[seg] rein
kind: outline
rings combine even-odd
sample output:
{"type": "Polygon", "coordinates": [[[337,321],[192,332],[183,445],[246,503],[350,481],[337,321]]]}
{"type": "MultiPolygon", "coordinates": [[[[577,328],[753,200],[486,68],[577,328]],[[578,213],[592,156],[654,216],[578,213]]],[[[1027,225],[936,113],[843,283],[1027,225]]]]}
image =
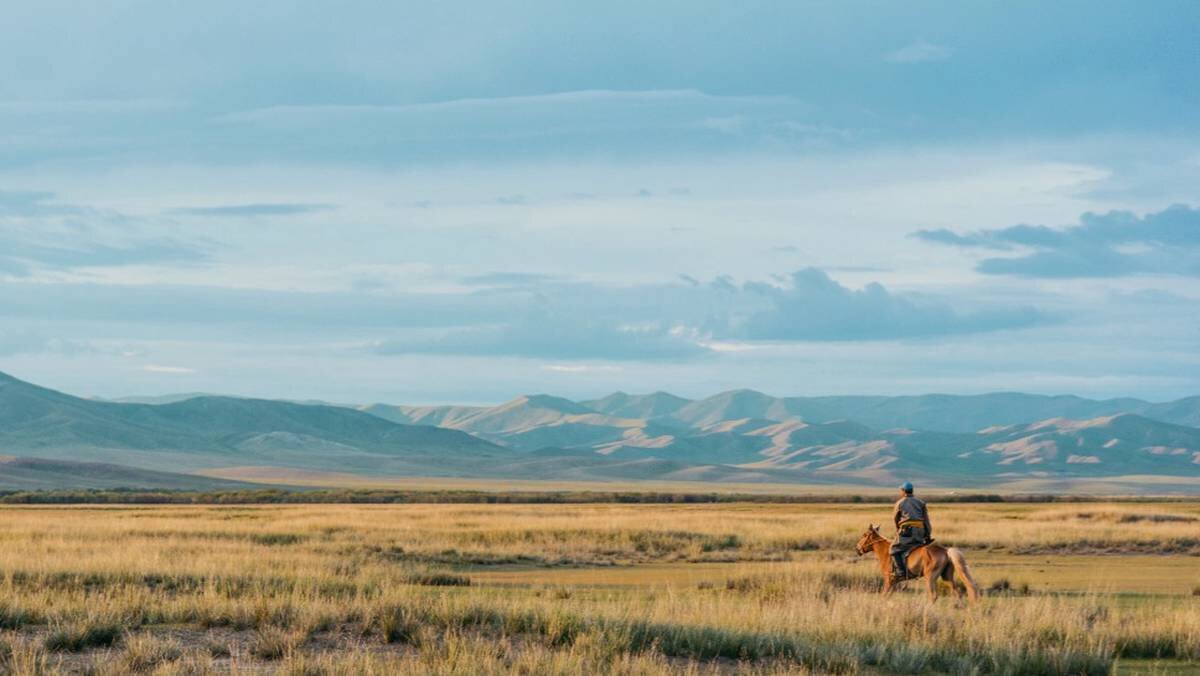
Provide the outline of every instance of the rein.
{"type": "Polygon", "coordinates": [[[856,548],[857,552],[860,556],[874,549],[875,544],[881,542],[887,543],[888,540],[876,532],[872,532],[873,539],[869,540],[866,545],[860,548],[856,548]]]}

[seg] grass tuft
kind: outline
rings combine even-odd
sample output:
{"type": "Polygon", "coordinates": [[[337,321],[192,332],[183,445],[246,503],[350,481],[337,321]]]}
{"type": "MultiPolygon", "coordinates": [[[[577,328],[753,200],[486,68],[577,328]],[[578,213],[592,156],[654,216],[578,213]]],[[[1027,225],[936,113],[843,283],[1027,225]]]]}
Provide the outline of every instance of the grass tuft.
{"type": "Polygon", "coordinates": [[[408,584],[424,586],[444,587],[449,586],[471,586],[471,579],[466,576],[443,572],[418,572],[409,574],[404,577],[404,581],[408,584]]]}
{"type": "Polygon", "coordinates": [[[269,627],[258,632],[250,646],[250,654],[262,660],[273,661],[282,659],[292,654],[299,643],[298,637],[291,633],[274,627],[269,627]]]}
{"type": "Polygon", "coordinates": [[[42,643],[46,649],[53,652],[80,652],[94,648],[109,647],[120,642],[125,628],[116,622],[104,621],[84,621],[69,625],[53,627],[42,643]]]}
{"type": "Polygon", "coordinates": [[[305,541],[307,537],[301,534],[289,533],[264,533],[260,534],[253,534],[249,536],[250,541],[260,545],[271,546],[282,546],[299,544],[305,541]]]}
{"type": "Polygon", "coordinates": [[[120,657],[120,663],[123,669],[129,672],[138,672],[150,670],[162,664],[178,660],[183,653],[182,645],[176,640],[158,638],[143,634],[125,636],[124,649],[120,657]]]}

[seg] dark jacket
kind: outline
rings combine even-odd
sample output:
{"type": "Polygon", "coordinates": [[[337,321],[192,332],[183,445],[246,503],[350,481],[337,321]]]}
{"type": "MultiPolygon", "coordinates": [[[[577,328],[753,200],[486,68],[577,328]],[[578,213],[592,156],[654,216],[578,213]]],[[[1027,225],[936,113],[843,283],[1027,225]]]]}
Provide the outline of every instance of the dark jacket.
{"type": "Polygon", "coordinates": [[[913,521],[923,522],[924,533],[925,537],[931,537],[932,531],[926,504],[918,498],[910,495],[902,498],[896,502],[894,510],[894,525],[899,529],[902,523],[913,521]]]}

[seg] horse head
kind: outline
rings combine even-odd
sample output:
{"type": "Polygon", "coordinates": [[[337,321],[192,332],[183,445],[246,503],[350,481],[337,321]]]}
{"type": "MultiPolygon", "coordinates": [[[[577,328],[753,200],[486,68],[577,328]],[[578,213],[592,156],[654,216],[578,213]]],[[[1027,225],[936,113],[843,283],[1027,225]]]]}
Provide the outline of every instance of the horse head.
{"type": "Polygon", "coordinates": [[[856,546],[856,551],[860,556],[871,550],[875,542],[883,538],[878,531],[879,527],[870,523],[868,528],[862,535],[856,546]]]}

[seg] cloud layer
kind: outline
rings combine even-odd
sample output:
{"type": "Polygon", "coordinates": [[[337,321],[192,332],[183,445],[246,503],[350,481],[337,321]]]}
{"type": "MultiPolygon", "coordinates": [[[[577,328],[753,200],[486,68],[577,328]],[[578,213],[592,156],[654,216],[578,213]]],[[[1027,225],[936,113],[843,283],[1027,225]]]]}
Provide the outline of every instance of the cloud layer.
{"type": "Polygon", "coordinates": [[[58,202],[52,192],[0,192],[0,273],[23,278],[39,269],[64,270],[154,264],[190,264],[208,259],[210,245],[198,242],[188,243],[147,229],[147,222],[119,213],[58,202]]]}
{"type": "Polygon", "coordinates": [[[1016,225],[1007,228],[960,233],[945,229],[917,231],[913,236],[927,242],[969,249],[1017,252],[1015,256],[989,257],[979,261],[977,268],[981,273],[1039,278],[1086,278],[1119,277],[1138,274],[1162,274],[1200,276],[1200,211],[1184,205],[1174,205],[1164,210],[1139,216],[1127,211],[1112,211],[1104,214],[1084,213],[1077,225],[1062,228],[1028,225],[1016,225]]]}
{"type": "MultiPolygon", "coordinates": [[[[497,275],[488,296],[522,309],[506,321],[489,325],[458,329],[431,336],[393,338],[376,343],[374,350],[382,355],[419,353],[508,356],[562,359],[653,360],[697,357],[711,351],[713,342],[837,342],[912,339],[1026,328],[1048,323],[1048,317],[1032,308],[983,308],[968,312],[957,311],[941,299],[894,294],[875,282],[859,290],[843,286],[818,269],[810,268],[795,272],[778,283],[738,282],[722,276],[706,283],[684,278],[680,283],[619,288],[521,278],[521,286],[509,286],[510,279],[497,275]]],[[[477,295],[445,298],[445,308],[477,295]]]]}
{"type": "Polygon", "coordinates": [[[879,283],[872,283],[857,291],[840,285],[822,271],[812,268],[795,272],[787,285],[746,284],[742,289],[743,294],[762,297],[769,302],[769,308],[750,315],[734,335],[755,340],[807,341],[887,340],[975,333],[1034,326],[1048,322],[1044,315],[1031,307],[981,310],[967,313],[957,312],[944,302],[936,299],[908,297],[891,293],[879,283]]]}
{"type": "Polygon", "coordinates": [[[609,286],[529,276],[483,275],[473,279],[476,289],[464,292],[424,293],[359,292],[317,293],[188,287],[0,283],[0,317],[29,321],[49,321],[69,317],[76,321],[113,322],[180,327],[197,324],[232,338],[250,331],[260,338],[318,336],[325,340],[365,341],[378,355],[432,354],[561,359],[642,360],[683,359],[709,354],[713,341],[835,342],[908,339],[1025,328],[1046,322],[1041,313],[1029,308],[983,308],[961,313],[942,300],[891,293],[878,283],[855,290],[839,284],[822,271],[810,268],[796,272],[779,283],[738,282],[722,276],[713,280],[626,286],[609,286]]]}

